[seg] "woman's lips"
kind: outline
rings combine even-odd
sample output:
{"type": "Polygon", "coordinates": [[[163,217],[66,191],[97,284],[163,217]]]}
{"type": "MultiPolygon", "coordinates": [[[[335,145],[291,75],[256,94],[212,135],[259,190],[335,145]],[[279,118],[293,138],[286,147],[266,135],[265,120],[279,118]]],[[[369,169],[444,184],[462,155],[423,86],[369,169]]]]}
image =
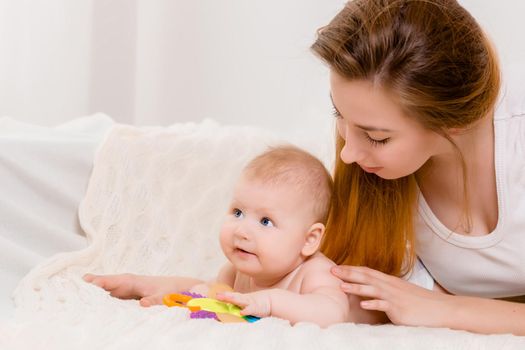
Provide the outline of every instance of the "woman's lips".
{"type": "Polygon", "coordinates": [[[384,168],[382,167],[367,167],[360,165],[360,166],[365,172],[372,173],[376,173],[384,168]]]}

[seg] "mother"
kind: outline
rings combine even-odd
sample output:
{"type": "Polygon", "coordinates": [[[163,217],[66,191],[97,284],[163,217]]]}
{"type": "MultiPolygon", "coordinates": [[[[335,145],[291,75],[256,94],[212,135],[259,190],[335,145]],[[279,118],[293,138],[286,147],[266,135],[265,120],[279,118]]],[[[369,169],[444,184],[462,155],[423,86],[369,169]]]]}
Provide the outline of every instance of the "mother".
{"type": "MultiPolygon", "coordinates": [[[[451,328],[483,333],[511,333],[525,335],[525,304],[490,298],[522,298],[525,294],[525,121],[524,103],[520,103],[510,94],[497,113],[500,75],[495,53],[476,21],[455,0],[357,0],[349,2],[330,24],[320,30],[312,49],[331,67],[331,92],[339,135],[337,145],[338,159],[335,171],[335,195],[323,247],[325,254],[341,265],[332,272],[347,282],[342,286],[353,301],[357,300],[368,316],[370,310],[382,311],[396,324],[451,328]],[[416,252],[437,282],[433,292],[409,283],[401,278],[412,267],[416,252]]],[[[113,296],[126,298],[135,297],[145,306],[161,302],[162,295],[175,290],[184,290],[199,282],[192,278],[126,275],[101,276],[87,275],[85,279],[110,291],[113,296]]]]}
{"type": "Polygon", "coordinates": [[[319,30],[317,39],[311,49],[329,65],[331,72],[331,93],[338,132],[337,151],[339,155],[335,171],[335,199],[324,243],[324,252],[337,263],[348,265],[334,269],[334,273],[347,282],[343,288],[347,293],[367,298],[360,303],[363,309],[383,311],[396,324],[452,328],[484,333],[510,332],[525,335],[525,304],[489,298],[525,299],[525,103],[517,103],[510,90],[504,102],[499,101],[500,73],[495,52],[474,18],[454,0],[357,0],[351,2],[325,27],[319,30]],[[393,276],[402,276],[414,260],[416,253],[436,281],[441,292],[426,290],[393,276]]]}

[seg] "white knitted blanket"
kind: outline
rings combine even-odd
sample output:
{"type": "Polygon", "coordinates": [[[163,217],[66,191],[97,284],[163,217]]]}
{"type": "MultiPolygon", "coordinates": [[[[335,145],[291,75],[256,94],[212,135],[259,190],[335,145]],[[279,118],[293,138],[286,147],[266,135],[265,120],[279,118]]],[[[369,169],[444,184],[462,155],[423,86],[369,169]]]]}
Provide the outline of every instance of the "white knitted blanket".
{"type": "Polygon", "coordinates": [[[250,158],[278,140],[254,128],[224,127],[207,120],[200,124],[178,124],[168,128],[138,128],[127,126],[116,126],[98,152],[88,189],[79,211],[81,223],[89,243],[84,250],[59,254],[33,269],[21,282],[15,292],[17,313],[15,321],[0,325],[0,349],[141,349],[145,348],[194,349],[367,349],[373,348],[406,349],[525,349],[525,338],[508,335],[484,336],[463,332],[440,329],[342,324],[322,329],[313,324],[301,323],[293,327],[285,320],[266,318],[252,324],[222,324],[212,320],[190,320],[187,309],[161,307],[141,308],[136,301],[115,299],[99,288],[84,282],[81,277],[85,272],[104,273],[176,274],[206,278],[213,277],[224,260],[218,242],[218,231],[229,200],[234,183],[242,167],[250,158]]]}

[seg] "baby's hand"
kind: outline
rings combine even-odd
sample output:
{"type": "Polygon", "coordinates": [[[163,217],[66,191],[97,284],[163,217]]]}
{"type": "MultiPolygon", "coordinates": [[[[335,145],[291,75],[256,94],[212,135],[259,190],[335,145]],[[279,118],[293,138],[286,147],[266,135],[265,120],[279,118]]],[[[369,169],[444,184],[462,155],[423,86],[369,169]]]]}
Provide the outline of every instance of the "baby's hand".
{"type": "Polygon", "coordinates": [[[110,292],[111,296],[123,299],[140,299],[140,305],[145,307],[162,304],[162,299],[165,294],[172,292],[176,289],[176,281],[173,277],[163,276],[145,276],[130,274],[106,275],[99,275],[87,274],[82,278],[86,281],[96,285],[110,292]]]}
{"type": "Polygon", "coordinates": [[[269,289],[255,292],[243,294],[242,293],[230,292],[218,293],[217,298],[218,300],[231,303],[241,307],[241,315],[250,315],[260,317],[266,317],[271,315],[271,293],[269,289]]]}
{"type": "Polygon", "coordinates": [[[208,296],[209,294],[210,288],[208,284],[204,283],[200,283],[192,287],[189,291],[191,293],[199,294],[203,296],[208,296]]]}

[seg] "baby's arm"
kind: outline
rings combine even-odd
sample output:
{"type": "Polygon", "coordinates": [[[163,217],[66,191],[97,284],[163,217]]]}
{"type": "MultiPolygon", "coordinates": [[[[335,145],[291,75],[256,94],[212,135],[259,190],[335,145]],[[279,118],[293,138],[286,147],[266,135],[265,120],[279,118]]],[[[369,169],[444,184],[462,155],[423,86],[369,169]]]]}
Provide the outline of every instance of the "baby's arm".
{"type": "Polygon", "coordinates": [[[231,302],[243,308],[242,314],[262,317],[273,316],[289,320],[293,324],[300,322],[313,322],[324,328],[332,324],[348,321],[349,306],[346,294],[340,289],[341,281],[330,273],[330,266],[324,264],[312,264],[305,273],[302,283],[300,294],[285,289],[268,289],[245,294],[235,293],[225,293],[217,296],[221,300],[231,302]]]}
{"type": "Polygon", "coordinates": [[[87,274],[83,277],[86,282],[94,284],[110,292],[111,296],[123,299],[140,299],[140,305],[145,307],[158,304],[162,304],[162,299],[165,294],[171,293],[175,293],[189,290],[193,286],[203,282],[200,280],[186,277],[170,276],[152,276],[129,274],[107,275],[99,275],[87,274]]]}
{"type": "MultiPolygon", "coordinates": [[[[123,299],[139,299],[141,306],[149,307],[147,306],[162,304],[163,296],[170,293],[178,293],[192,290],[200,286],[209,286],[204,281],[188,277],[172,276],[156,276],[138,275],[126,273],[125,274],[109,275],[101,275],[87,274],[83,276],[84,280],[104,289],[109,292],[111,296],[123,299]]],[[[230,264],[226,264],[219,273],[217,279],[217,283],[222,283],[233,287],[233,283],[235,276],[235,272],[230,264]]],[[[206,295],[208,289],[206,287],[206,295]]]]}

